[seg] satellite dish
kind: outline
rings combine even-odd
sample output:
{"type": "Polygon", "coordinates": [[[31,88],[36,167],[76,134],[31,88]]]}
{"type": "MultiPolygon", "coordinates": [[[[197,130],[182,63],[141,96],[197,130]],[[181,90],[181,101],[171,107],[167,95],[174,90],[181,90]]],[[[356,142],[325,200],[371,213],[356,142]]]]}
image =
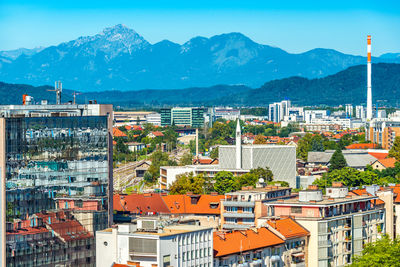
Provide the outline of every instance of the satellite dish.
{"type": "Polygon", "coordinates": [[[262,178],[260,178],[259,181],[259,183],[264,183],[264,179],[262,178]]]}

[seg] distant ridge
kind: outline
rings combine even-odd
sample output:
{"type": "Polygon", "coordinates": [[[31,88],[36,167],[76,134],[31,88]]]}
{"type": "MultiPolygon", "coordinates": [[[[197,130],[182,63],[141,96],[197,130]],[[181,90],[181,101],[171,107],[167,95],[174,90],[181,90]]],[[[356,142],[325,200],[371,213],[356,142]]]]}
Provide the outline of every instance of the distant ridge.
{"type": "MultiPolygon", "coordinates": [[[[83,103],[96,98],[99,103],[110,103],[116,106],[137,108],[146,107],[157,107],[178,105],[201,106],[227,105],[240,106],[266,106],[272,102],[288,98],[296,105],[336,105],[349,103],[354,104],[364,104],[366,100],[366,65],[358,65],[324,78],[310,79],[299,77],[293,77],[270,81],[259,88],[255,89],[246,86],[218,85],[210,87],[197,87],[184,89],[166,90],[111,91],[95,92],[87,92],[77,96],[77,103],[83,103]]],[[[372,82],[373,94],[373,103],[377,100],[385,100],[384,105],[398,106],[400,97],[400,64],[379,63],[372,66],[373,70],[372,82]]],[[[46,99],[54,103],[55,97],[54,92],[48,92],[49,86],[34,87],[29,85],[8,84],[0,82],[0,104],[21,104],[21,94],[27,93],[33,96],[37,100],[46,99]]],[[[69,90],[63,90],[63,102],[71,100],[73,91],[69,90]]]]}
{"type": "MultiPolygon", "coordinates": [[[[125,91],[149,88],[162,89],[179,89],[193,87],[206,87],[218,84],[243,85],[256,88],[268,81],[295,76],[307,78],[321,78],[338,72],[351,66],[365,64],[366,58],[359,56],[347,55],[334,50],[317,48],[300,54],[291,54],[279,48],[256,43],[241,33],[229,33],[214,36],[210,38],[196,37],[181,45],[165,40],[152,45],[135,31],[120,24],[105,29],[99,34],[83,37],[51,47],[0,52],[0,80],[10,83],[22,83],[35,85],[50,84],[55,80],[63,80],[65,87],[81,91],[95,91],[118,90],[125,91]]],[[[379,58],[373,58],[373,62],[400,63],[400,58],[394,54],[389,54],[379,58]]]]}

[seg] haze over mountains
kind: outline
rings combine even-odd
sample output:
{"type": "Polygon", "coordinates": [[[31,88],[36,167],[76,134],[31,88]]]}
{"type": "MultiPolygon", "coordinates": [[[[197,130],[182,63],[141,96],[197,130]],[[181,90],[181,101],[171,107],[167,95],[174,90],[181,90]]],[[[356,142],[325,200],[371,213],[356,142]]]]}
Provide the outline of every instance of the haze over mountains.
{"type": "MultiPolygon", "coordinates": [[[[133,30],[120,24],[106,29],[98,35],[83,37],[55,46],[30,50],[0,51],[0,80],[9,83],[20,83],[36,85],[53,84],[55,80],[63,81],[64,87],[80,91],[87,91],[158,89],[179,89],[191,87],[207,87],[219,84],[236,85],[243,85],[256,88],[271,80],[297,76],[307,78],[320,78],[339,72],[351,66],[367,63],[365,57],[344,54],[334,50],[317,48],[304,53],[292,54],[278,48],[256,43],[240,33],[231,33],[214,36],[210,38],[196,37],[181,45],[166,40],[152,45],[133,30]]],[[[381,62],[400,63],[400,54],[393,53],[372,59],[374,63],[381,62]]]]}
{"type": "MultiPolygon", "coordinates": [[[[184,89],[168,90],[111,91],[93,92],[87,92],[77,96],[77,103],[86,103],[90,100],[95,99],[102,103],[110,103],[117,106],[130,107],[155,107],[179,105],[209,106],[222,105],[247,106],[265,106],[272,102],[288,98],[296,105],[317,105],[321,104],[336,105],[349,103],[356,104],[366,104],[366,65],[357,65],[349,68],[336,74],[321,78],[309,79],[301,77],[293,77],[270,81],[258,88],[254,89],[244,86],[219,85],[210,87],[197,87],[184,89]]],[[[378,100],[386,100],[383,104],[391,106],[398,106],[400,97],[400,64],[379,63],[372,65],[373,70],[372,83],[374,104],[378,100]]],[[[36,102],[45,99],[55,103],[55,93],[47,91],[51,86],[35,87],[28,85],[0,83],[0,104],[14,104],[21,103],[21,96],[26,93],[33,96],[36,102]]],[[[63,102],[72,101],[72,90],[63,90],[63,102]]]]}

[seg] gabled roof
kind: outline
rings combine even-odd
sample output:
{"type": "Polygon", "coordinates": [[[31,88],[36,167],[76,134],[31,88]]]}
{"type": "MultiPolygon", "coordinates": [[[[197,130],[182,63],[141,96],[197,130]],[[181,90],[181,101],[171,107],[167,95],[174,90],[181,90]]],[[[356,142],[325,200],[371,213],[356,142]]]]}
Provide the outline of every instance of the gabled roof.
{"type": "Polygon", "coordinates": [[[158,131],[155,131],[151,132],[154,136],[159,137],[163,137],[164,135],[162,132],[158,131]]]}
{"type": "Polygon", "coordinates": [[[379,162],[386,168],[393,168],[395,167],[396,159],[394,158],[384,158],[386,159],[382,159],[376,160],[379,162]]]}
{"type": "Polygon", "coordinates": [[[171,213],[182,214],[209,214],[220,215],[220,201],[226,197],[223,195],[168,195],[162,197],[164,201],[169,209],[171,213]],[[195,202],[197,204],[191,204],[195,202]]]}
{"type": "Polygon", "coordinates": [[[128,136],[119,129],[115,127],[113,129],[113,136],[116,137],[126,137],[128,136]]]}
{"type": "Polygon", "coordinates": [[[218,257],[257,249],[279,245],[284,244],[285,241],[283,240],[266,228],[261,228],[253,230],[252,229],[243,231],[235,231],[231,233],[224,233],[220,234],[214,231],[213,243],[214,247],[214,257],[218,257]]]}
{"type": "Polygon", "coordinates": [[[127,211],[138,214],[142,213],[144,214],[149,213],[170,213],[169,209],[159,194],[153,193],[147,193],[143,194],[139,194],[123,195],[115,194],[113,197],[113,209],[119,211],[127,211]]]}
{"type": "Polygon", "coordinates": [[[377,152],[368,152],[368,154],[376,158],[377,159],[383,159],[387,157],[388,155],[388,153],[386,152],[381,152],[383,153],[377,152]]]}
{"type": "Polygon", "coordinates": [[[283,218],[285,219],[271,220],[267,222],[271,227],[272,227],[278,231],[286,238],[294,238],[307,236],[311,233],[304,228],[291,218],[283,218]]]}

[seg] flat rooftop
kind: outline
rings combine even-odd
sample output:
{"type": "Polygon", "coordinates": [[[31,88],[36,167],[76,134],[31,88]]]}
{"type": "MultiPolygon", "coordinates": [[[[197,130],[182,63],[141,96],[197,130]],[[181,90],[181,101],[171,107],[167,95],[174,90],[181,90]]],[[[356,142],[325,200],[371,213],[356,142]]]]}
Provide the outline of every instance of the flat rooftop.
{"type": "Polygon", "coordinates": [[[298,197],[294,198],[282,199],[276,201],[268,202],[267,205],[282,206],[318,206],[316,207],[323,206],[327,206],[341,204],[351,203],[363,201],[368,201],[373,200],[379,198],[377,196],[365,195],[347,195],[347,197],[343,198],[331,198],[327,196],[323,196],[322,200],[320,201],[313,202],[309,201],[299,201],[298,197]]]}

